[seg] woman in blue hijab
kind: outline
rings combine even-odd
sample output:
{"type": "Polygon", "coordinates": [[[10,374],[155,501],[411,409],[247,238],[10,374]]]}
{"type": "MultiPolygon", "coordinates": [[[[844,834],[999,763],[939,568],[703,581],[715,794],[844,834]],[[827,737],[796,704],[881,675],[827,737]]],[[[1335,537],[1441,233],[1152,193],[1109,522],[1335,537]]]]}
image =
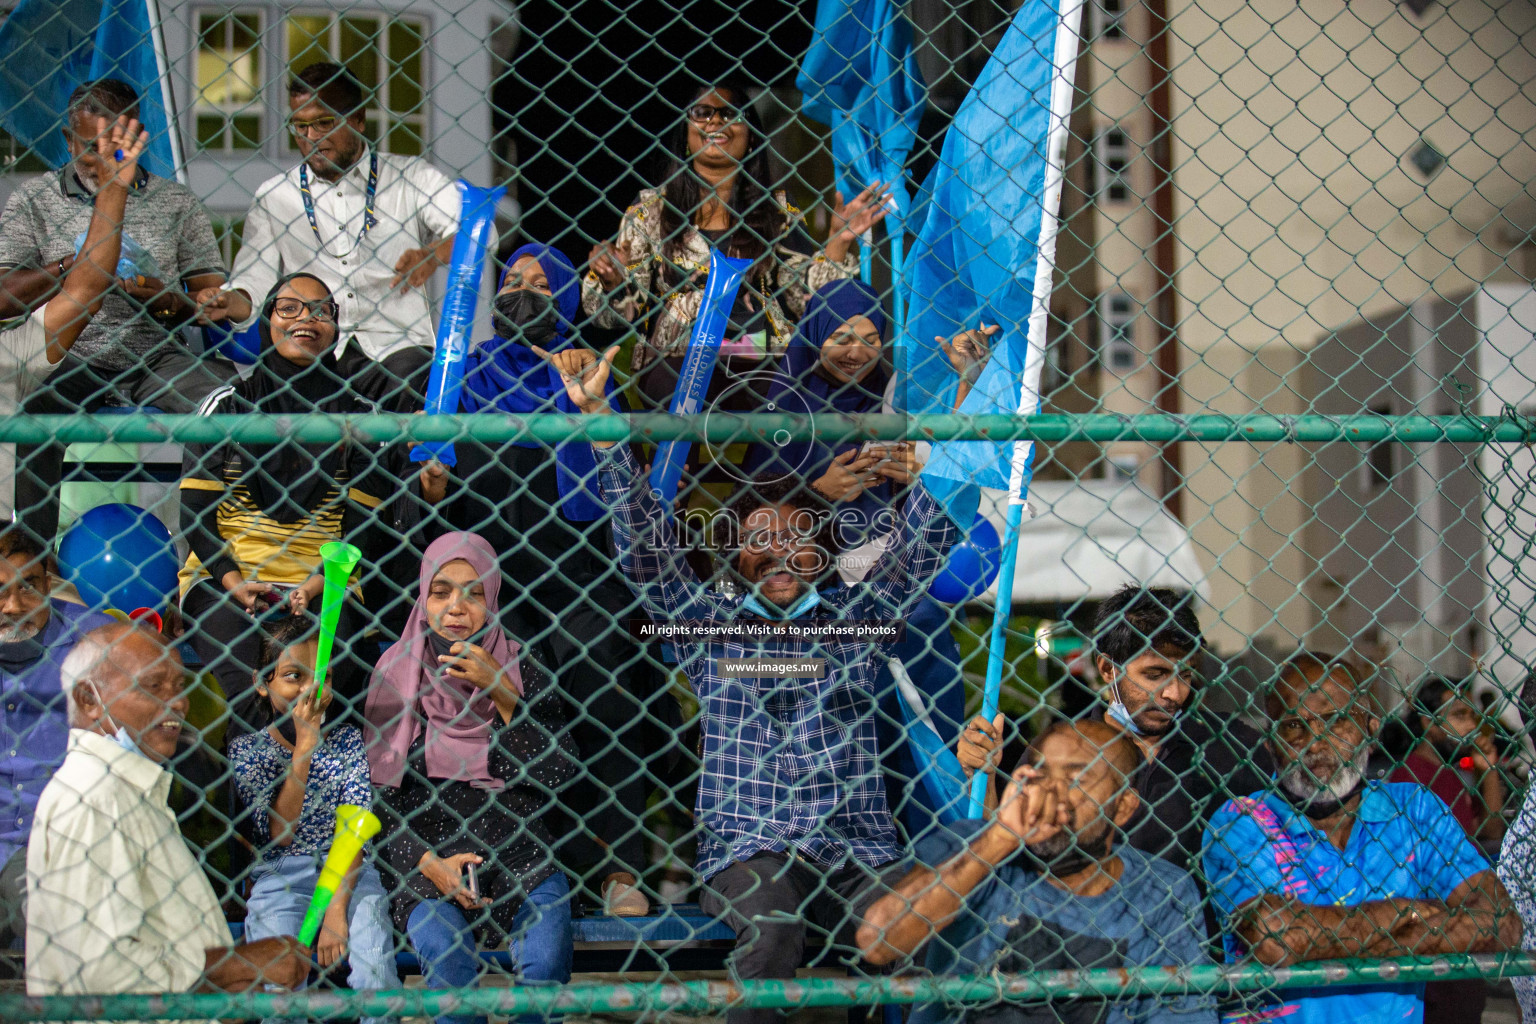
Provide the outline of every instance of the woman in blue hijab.
{"type": "MultiPolygon", "coordinates": [[[[570,831],[583,837],[590,831],[600,843],[559,850],[558,859],[592,864],[606,910],[623,915],[645,914],[650,909],[636,882],[645,861],[640,824],[633,809],[645,807],[647,770],[640,758],[640,725],[653,715],[667,719],[666,701],[623,624],[633,599],[610,564],[612,543],[591,446],[580,439],[556,444],[527,440],[496,446],[476,441],[456,441],[457,465],[443,513],[448,528],[480,533],[498,553],[505,576],[515,584],[515,611],[525,623],[536,625],[530,639],[544,642],[555,665],[587,773],[559,799],[582,826],[570,831]]],[[[514,251],[493,303],[495,335],[468,352],[460,402],[461,413],[580,413],[568,399],[558,371],[533,350],[534,346],[552,353],[576,346],[581,286],[571,261],[557,249],[533,243],[514,251]]],[[[621,409],[610,379],[608,390],[611,407],[621,409]]]]}
{"type": "MultiPolygon", "coordinates": [[[[880,413],[889,377],[883,358],[888,322],[875,291],[858,280],[837,280],[821,286],[814,294],[779,367],[779,378],[769,392],[768,403],[777,411],[800,415],[880,413]]],[[[845,442],[834,445],[808,440],[755,446],[747,464],[755,479],[766,480],[798,475],[834,506],[833,541],[844,551],[896,529],[896,513],[920,467],[909,444],[845,442]]],[[[906,638],[891,651],[928,704],[926,710],[946,744],[964,727],[964,691],[959,648],[950,630],[951,609],[924,595],[904,615],[906,638]]],[[[937,823],[937,804],[921,786],[909,785],[924,766],[922,750],[908,741],[902,723],[916,716],[903,713],[901,694],[889,665],[877,676],[878,729],[890,805],[913,841],[937,823]]]]}

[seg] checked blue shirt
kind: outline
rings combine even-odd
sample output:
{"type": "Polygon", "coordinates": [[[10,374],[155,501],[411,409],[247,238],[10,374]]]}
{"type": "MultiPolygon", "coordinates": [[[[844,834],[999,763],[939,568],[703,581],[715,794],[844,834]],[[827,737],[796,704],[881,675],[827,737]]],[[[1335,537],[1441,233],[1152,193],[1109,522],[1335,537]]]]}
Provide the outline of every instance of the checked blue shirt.
{"type": "MultiPolygon", "coordinates": [[[[828,869],[853,859],[873,868],[896,860],[901,853],[878,762],[874,682],[888,648],[896,643],[848,642],[777,637],[764,643],[738,641],[677,643],[679,662],[702,706],[703,769],[695,810],[700,826],[696,870],[705,880],[735,862],[765,851],[787,851],[828,869]],[[719,672],[719,658],[826,658],[824,678],[726,678],[719,672]]],[[[653,620],[727,622],[742,616],[744,596],[727,596],[706,588],[684,562],[671,516],[664,515],[626,444],[596,450],[603,493],[614,514],[613,529],[622,572],[653,620]]],[[[809,617],[886,622],[899,620],[908,601],[925,589],[959,530],[920,484],[908,497],[895,542],[861,585],[829,587],[809,617]]]]}

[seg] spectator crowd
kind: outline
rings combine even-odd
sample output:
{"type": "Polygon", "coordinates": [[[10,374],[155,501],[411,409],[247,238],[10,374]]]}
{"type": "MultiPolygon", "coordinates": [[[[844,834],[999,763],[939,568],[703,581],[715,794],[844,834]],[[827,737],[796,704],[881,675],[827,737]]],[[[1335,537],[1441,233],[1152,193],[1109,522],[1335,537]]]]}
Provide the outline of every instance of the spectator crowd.
{"type": "MultiPolygon", "coordinates": [[[[912,444],[759,443],[738,460],[697,444],[678,506],[653,491],[638,443],[458,440],[453,463],[413,461],[408,444],[287,439],[186,445],[178,495],[185,554],[178,591],[155,622],[119,620],[67,600],[51,574],[63,445],[18,448],[14,519],[0,540],[0,940],[24,951],[28,991],[43,994],[302,988],[315,976],[360,990],[397,988],[396,951],[411,948],[430,988],[476,985],[485,947],[506,948],[517,984],[569,982],[577,914],[645,917],[660,899],[653,847],[691,851],[700,910],[736,933],[728,967],[738,980],[790,979],[810,955],[860,971],[956,975],[1481,953],[1521,948],[1536,920],[1536,804],[1516,811],[1491,722],[1460,680],[1431,678],[1417,690],[1401,763],[1380,768],[1385,723],[1370,676],[1344,657],[1302,651],[1281,665],[1246,722],[1203,706],[1202,631],[1192,594],[1130,586],[1100,604],[1091,638],[1100,699],[1081,717],[966,718],[961,653],[928,586],[965,530],[924,487],[922,453],[912,444]],[[373,808],[385,829],[351,864],[311,948],[296,939],[343,804],[373,808]],[[316,678],[323,545],[339,540],[363,550],[363,568],[345,595],[326,678],[316,678]],[[958,764],[952,801],[914,783],[929,758],[907,742],[913,695],[958,764]],[[688,505],[718,507],[729,529],[702,548],[678,526],[688,505]],[[709,640],[645,641],[636,622],[718,623],[709,640]],[[879,640],[784,626],[895,621],[905,630],[879,640]],[[187,822],[211,804],[234,829],[184,841],[187,822]],[[192,689],[217,690],[224,709],[193,726],[192,689]],[[977,776],[987,794],[981,818],[967,819],[958,792],[977,776]],[[878,557],[855,573],[836,556],[873,540],[878,557]]],[[[294,73],[288,95],[298,165],[256,189],[238,256],[227,271],[206,212],[190,190],[138,167],[145,144],[132,89],[108,79],[81,86],[64,112],[71,163],[15,192],[0,221],[0,306],[11,351],[42,378],[10,411],[69,414],[122,405],[207,414],[420,412],[434,353],[428,280],[448,263],[459,221],[454,182],[425,159],[380,153],[365,135],[363,90],[343,66],[316,63],[294,73]],[[260,355],[243,369],[188,343],[194,328],[259,331],[260,355]]],[[[741,83],[705,84],[681,112],[664,171],[582,266],[537,241],[513,250],[492,302],[494,333],[467,354],[459,411],[607,416],[667,406],[678,384],[712,249],[749,260],[706,398],[726,409],[858,413],[889,407],[891,327],[877,294],[859,279],[859,246],[891,203],[879,182],[837,205],[819,243],[769,174],[766,137],[741,83]],[[631,331],[621,382],[621,344],[600,349],[582,336],[631,331]],[[761,367],[777,368],[769,386],[735,386],[761,367]]],[[[1282,989],[1249,995],[1083,995],[1037,1003],[919,1005],[914,1018],[989,1021],[1476,1021],[1482,988],[1449,981],[1282,989]]],[[[997,325],[976,324],[943,341],[960,403],[986,363],[997,325]]],[[[738,1008],[731,1024],[773,1021],[781,1011],[738,1008]]]]}

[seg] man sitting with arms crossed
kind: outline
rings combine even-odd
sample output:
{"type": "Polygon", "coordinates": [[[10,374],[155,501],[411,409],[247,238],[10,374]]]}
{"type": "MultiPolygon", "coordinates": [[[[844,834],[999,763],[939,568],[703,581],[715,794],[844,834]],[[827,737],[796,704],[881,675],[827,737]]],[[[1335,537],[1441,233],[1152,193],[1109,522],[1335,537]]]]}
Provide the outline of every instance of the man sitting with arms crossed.
{"type": "Polygon", "coordinates": [[[161,636],[135,623],[111,623],[88,632],[65,657],[59,676],[69,703],[70,729],[66,759],[40,797],[26,855],[28,890],[26,958],[27,991],[33,995],[187,992],[195,990],[244,991],[270,984],[293,989],[308,976],[311,952],[292,937],[271,938],[236,946],[212,888],[178,830],[176,817],[167,804],[172,777],[164,765],[175,755],[188,703],[183,689],[186,673],[177,654],[161,636]]]}
{"type": "MultiPolygon", "coordinates": [[[[806,945],[806,917],[834,937],[850,933],[859,906],[877,885],[878,870],[897,861],[900,849],[879,766],[874,707],[875,655],[895,645],[896,636],[882,642],[855,637],[814,640],[790,637],[677,644],[680,661],[702,706],[703,769],[695,815],[701,827],[695,868],[705,884],[700,904],[738,932],[730,968],[738,979],[793,979],[806,945]],[[764,669],[754,677],[727,676],[724,661],[749,658],[767,661],[821,661],[812,677],[764,669]]],[[[838,579],[830,551],[816,542],[817,523],[827,532],[828,512],[802,481],[748,484],[730,504],[742,541],[731,562],[748,593],[730,596],[706,589],[684,560],[670,512],[661,507],[627,445],[594,441],[603,492],[614,511],[614,538],[624,574],[654,620],[663,621],[899,621],[907,601],[925,589],[956,536],[958,528],[924,487],[916,486],[906,501],[898,537],[861,584],[822,583],[838,579]]],[[[617,345],[598,359],[589,351],[538,352],[561,372],[572,402],[588,415],[612,412],[603,395],[617,345]]],[[[956,364],[984,361],[984,339],[965,335],[946,346],[956,364]]],[[[731,1010],[729,1024],[767,1024],[781,1018],[778,1010],[731,1010]]]]}
{"type": "MultiPolygon", "coordinates": [[[[1227,803],[1212,819],[1205,839],[1204,870],[1215,902],[1230,918],[1226,937],[1229,960],[1249,953],[1269,966],[1351,957],[1378,958],[1501,951],[1519,946],[1522,925],[1503,887],[1442,800],[1418,784],[1365,782],[1367,759],[1381,723],[1369,688],[1348,664],[1337,658],[1303,652],[1285,663],[1266,703],[1273,724],[1270,743],[1279,772],[1276,789],[1227,803]]],[[[1280,1004],[1259,1008],[1257,1017],[1285,1016],[1300,1024],[1389,1021],[1416,1024],[1423,1020],[1423,984],[1283,990],[1280,1004]]],[[[1238,1013],[1227,1019],[1254,1019],[1255,1015],[1238,1013]]]]}
{"type": "MultiPolygon", "coordinates": [[[[950,834],[929,837],[918,844],[915,867],[868,909],[857,935],[860,951],[873,963],[891,963],[927,946],[926,967],[935,975],[1021,974],[1050,970],[1194,965],[1208,962],[1199,894],[1187,871],[1119,842],[1121,828],[1136,814],[1140,801],[1130,782],[1143,759],[1126,735],[1097,721],[1075,723],[1058,722],[1046,730],[1011,777],[999,812],[992,820],[960,822],[950,834]]],[[[1170,998],[1052,1000],[1049,1005],[1000,1004],[974,1007],[918,1006],[911,1024],[986,1020],[990,1024],[1085,1022],[1196,1024],[1216,1020],[1210,998],[1186,994],[1170,998]]]]}

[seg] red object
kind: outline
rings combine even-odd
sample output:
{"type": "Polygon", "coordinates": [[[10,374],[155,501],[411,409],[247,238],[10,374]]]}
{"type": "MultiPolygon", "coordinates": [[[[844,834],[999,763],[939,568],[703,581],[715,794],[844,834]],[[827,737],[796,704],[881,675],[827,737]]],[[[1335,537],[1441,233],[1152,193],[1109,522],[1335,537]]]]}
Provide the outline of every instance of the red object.
{"type": "Polygon", "coordinates": [[[129,619],[135,621],[142,621],[151,626],[158,632],[163,632],[163,621],[160,615],[149,607],[141,607],[129,612],[129,619]]]}
{"type": "Polygon", "coordinates": [[[1458,763],[1459,767],[1463,770],[1472,770],[1473,766],[1473,759],[1469,756],[1463,756],[1458,763]]]}

